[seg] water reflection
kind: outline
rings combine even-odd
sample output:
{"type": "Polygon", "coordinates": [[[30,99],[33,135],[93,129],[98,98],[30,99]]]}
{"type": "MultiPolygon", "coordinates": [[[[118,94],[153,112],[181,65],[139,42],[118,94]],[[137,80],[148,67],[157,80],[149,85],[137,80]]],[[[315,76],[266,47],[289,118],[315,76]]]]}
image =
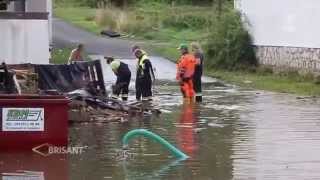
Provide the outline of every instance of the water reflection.
{"type": "Polygon", "coordinates": [[[193,157],[197,154],[198,144],[195,130],[196,130],[197,127],[198,117],[196,114],[197,108],[195,103],[190,103],[184,102],[186,103],[183,103],[181,112],[179,116],[177,127],[177,138],[178,144],[182,151],[192,158],[193,157]]]}
{"type": "Polygon", "coordinates": [[[87,150],[79,156],[41,158],[37,155],[27,154],[0,154],[0,172],[7,176],[14,173],[29,175],[31,171],[36,175],[42,176],[46,179],[58,180],[63,179],[77,180],[128,179],[155,179],[184,180],[195,179],[200,180],[219,179],[223,180],[238,179],[320,179],[320,121],[319,100],[307,99],[298,99],[294,96],[290,95],[251,91],[229,87],[215,87],[210,85],[205,87],[203,104],[183,104],[177,87],[163,87],[156,102],[161,109],[168,110],[159,117],[142,117],[130,119],[128,123],[92,124],[76,124],[70,128],[70,143],[77,146],[89,146],[87,150]],[[124,134],[130,130],[144,127],[158,134],[192,157],[184,162],[175,162],[174,158],[160,145],[144,138],[136,138],[130,145],[130,151],[134,158],[123,161],[115,158],[122,146],[121,141],[124,134]]]}
{"type": "Polygon", "coordinates": [[[66,155],[53,155],[46,157],[33,153],[0,153],[0,173],[1,171],[0,177],[4,180],[69,180],[69,175],[68,160],[66,155]]]}

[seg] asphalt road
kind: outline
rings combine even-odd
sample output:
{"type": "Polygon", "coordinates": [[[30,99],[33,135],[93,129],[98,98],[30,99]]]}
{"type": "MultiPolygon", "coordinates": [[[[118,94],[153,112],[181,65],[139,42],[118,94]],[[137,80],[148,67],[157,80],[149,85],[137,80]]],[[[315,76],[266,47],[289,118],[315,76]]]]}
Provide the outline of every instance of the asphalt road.
{"type": "Polygon", "coordinates": [[[131,58],[132,56],[131,52],[131,48],[134,42],[126,40],[113,38],[109,38],[95,35],[95,34],[86,31],[75,26],[65,22],[57,18],[53,18],[53,43],[54,47],[60,47],[58,48],[67,47],[75,47],[77,43],[82,43],[85,45],[85,49],[88,54],[102,55],[107,56],[111,56],[127,58],[131,58]]]}
{"type": "MultiPolygon", "coordinates": [[[[109,38],[95,35],[82,29],[70,24],[63,21],[57,18],[53,18],[53,41],[54,47],[60,47],[58,48],[69,47],[75,47],[79,43],[83,43],[85,47],[85,51],[89,54],[92,59],[100,59],[104,70],[104,75],[106,83],[113,82],[115,77],[109,74],[113,74],[110,68],[103,59],[104,56],[111,56],[118,57],[124,62],[128,64],[133,74],[132,76],[134,81],[135,75],[136,61],[134,57],[131,52],[131,48],[136,42],[121,39],[117,38],[109,38]]],[[[168,80],[175,81],[176,65],[170,61],[164,58],[156,56],[151,56],[150,58],[156,73],[157,79],[160,80],[168,80]]],[[[208,77],[204,77],[203,80],[205,82],[213,82],[217,80],[208,77]]]]}
{"type": "MultiPolygon", "coordinates": [[[[120,57],[122,61],[126,62],[132,70],[133,75],[135,71],[136,61],[134,57],[131,52],[131,47],[135,42],[127,40],[116,38],[109,38],[93,34],[61,20],[57,18],[54,18],[53,23],[53,41],[54,47],[60,47],[58,48],[67,47],[74,47],[78,43],[83,43],[85,47],[85,51],[89,54],[92,59],[103,59],[103,56],[109,56],[120,57]]],[[[175,64],[171,62],[166,59],[159,57],[151,57],[153,65],[156,69],[157,73],[159,79],[174,79],[175,75],[175,64]]],[[[109,67],[103,61],[102,65],[105,70],[105,76],[112,73],[109,67]]],[[[113,78],[109,80],[113,81],[113,78]]]]}

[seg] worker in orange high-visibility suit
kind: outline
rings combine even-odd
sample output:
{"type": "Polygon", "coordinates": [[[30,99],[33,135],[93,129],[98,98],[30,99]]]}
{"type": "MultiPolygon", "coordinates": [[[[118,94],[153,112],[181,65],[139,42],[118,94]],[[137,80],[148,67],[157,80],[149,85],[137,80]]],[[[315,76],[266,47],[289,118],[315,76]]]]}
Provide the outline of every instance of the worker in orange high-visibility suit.
{"type": "Polygon", "coordinates": [[[181,91],[185,99],[193,101],[194,96],[195,94],[193,86],[193,77],[195,69],[196,61],[194,55],[190,54],[188,48],[189,47],[185,44],[181,44],[178,49],[181,51],[181,57],[177,65],[177,72],[176,79],[179,81],[180,85],[181,91]]]}

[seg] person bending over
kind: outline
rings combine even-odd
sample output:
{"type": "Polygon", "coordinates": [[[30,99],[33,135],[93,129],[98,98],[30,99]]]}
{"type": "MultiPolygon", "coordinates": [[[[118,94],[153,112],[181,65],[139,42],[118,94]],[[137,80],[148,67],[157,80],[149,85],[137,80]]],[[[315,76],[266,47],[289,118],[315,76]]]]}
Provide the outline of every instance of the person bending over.
{"type": "Polygon", "coordinates": [[[128,66],[128,65],[111,57],[107,57],[107,63],[110,64],[112,70],[117,77],[117,79],[115,85],[113,85],[112,89],[113,93],[112,97],[118,99],[120,94],[123,101],[128,101],[129,87],[131,79],[131,72],[128,66]]]}

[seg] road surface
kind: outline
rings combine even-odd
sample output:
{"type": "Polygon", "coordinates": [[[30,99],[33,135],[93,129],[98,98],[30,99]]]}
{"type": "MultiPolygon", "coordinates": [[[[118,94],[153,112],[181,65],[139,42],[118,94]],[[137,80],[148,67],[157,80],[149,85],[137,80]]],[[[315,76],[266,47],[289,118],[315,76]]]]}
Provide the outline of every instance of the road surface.
{"type": "MultiPolygon", "coordinates": [[[[131,48],[136,42],[121,39],[117,38],[109,38],[95,35],[95,34],[86,31],[75,26],[65,22],[57,18],[53,18],[53,39],[54,47],[75,47],[77,43],[84,43],[86,52],[94,59],[103,59],[104,56],[112,56],[121,58],[122,61],[128,64],[133,73],[132,77],[134,81],[135,74],[136,62],[134,57],[131,52],[131,48]]],[[[159,57],[155,56],[151,56],[151,60],[156,72],[157,79],[166,80],[175,80],[176,65],[170,61],[166,59],[159,57]]],[[[115,76],[109,76],[112,74],[111,70],[105,63],[105,61],[102,61],[102,65],[105,70],[104,75],[106,83],[114,81],[115,76]]],[[[206,82],[212,82],[216,80],[206,77],[202,79],[206,82]]]]}
{"type": "Polygon", "coordinates": [[[75,47],[79,43],[85,44],[85,48],[87,53],[92,54],[97,54],[107,56],[111,56],[128,58],[133,57],[130,50],[134,42],[126,40],[118,39],[107,38],[93,34],[61,20],[57,18],[53,18],[53,43],[55,47],[75,47]]]}

